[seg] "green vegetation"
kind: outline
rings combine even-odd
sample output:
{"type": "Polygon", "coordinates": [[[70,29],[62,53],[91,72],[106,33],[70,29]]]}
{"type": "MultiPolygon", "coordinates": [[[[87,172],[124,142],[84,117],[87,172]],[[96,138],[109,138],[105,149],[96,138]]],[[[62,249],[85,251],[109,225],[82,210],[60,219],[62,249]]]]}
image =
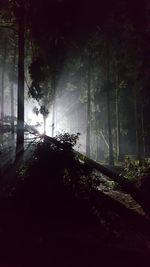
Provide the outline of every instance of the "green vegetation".
{"type": "Polygon", "coordinates": [[[126,157],[124,163],[124,174],[125,178],[126,178],[135,183],[139,183],[140,178],[145,175],[149,173],[150,169],[150,159],[139,160],[137,159],[133,159],[129,157],[126,157]]]}

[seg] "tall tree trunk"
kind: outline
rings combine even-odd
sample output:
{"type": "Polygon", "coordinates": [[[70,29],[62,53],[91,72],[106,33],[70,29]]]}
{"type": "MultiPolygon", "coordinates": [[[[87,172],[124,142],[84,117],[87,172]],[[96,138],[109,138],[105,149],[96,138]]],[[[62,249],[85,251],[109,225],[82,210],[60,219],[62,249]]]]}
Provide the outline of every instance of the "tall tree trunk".
{"type": "Polygon", "coordinates": [[[90,139],[91,123],[91,70],[90,61],[89,59],[88,73],[88,77],[87,92],[87,117],[86,121],[87,119],[86,124],[86,156],[89,157],[90,157],[90,139]]]}
{"type": "Polygon", "coordinates": [[[108,118],[107,116],[108,120],[108,131],[109,147],[109,165],[113,166],[114,164],[113,150],[112,141],[112,134],[111,123],[110,108],[110,95],[109,88],[109,84],[106,86],[108,87],[107,90],[107,111],[108,115],[107,113],[108,118]]]}
{"type": "Polygon", "coordinates": [[[46,118],[47,117],[43,116],[44,124],[44,135],[46,135],[46,118]]]}
{"type": "Polygon", "coordinates": [[[56,101],[56,80],[54,79],[56,79],[55,75],[55,71],[52,78],[53,93],[53,99],[52,114],[52,137],[54,137],[55,129],[55,115],[56,101]]]}
{"type": "Polygon", "coordinates": [[[144,123],[143,118],[142,103],[141,103],[139,98],[137,94],[137,85],[135,85],[134,90],[134,107],[135,125],[135,131],[136,149],[136,154],[138,159],[141,160],[143,155],[143,151],[145,144],[144,134],[144,123]],[[144,140],[144,144],[143,142],[144,140]]]}
{"type": "Polygon", "coordinates": [[[141,108],[141,122],[142,128],[141,126],[142,134],[142,149],[143,147],[142,152],[143,152],[143,156],[144,158],[146,153],[145,140],[145,136],[144,121],[144,106],[142,103],[141,108]]]}
{"type": "Polygon", "coordinates": [[[17,140],[16,155],[17,155],[24,150],[24,33],[25,29],[24,20],[24,1],[21,1],[20,4],[20,11],[19,18],[18,41],[19,54],[18,57],[18,97],[17,102],[18,106],[17,117],[17,140]]]}
{"type": "Polygon", "coordinates": [[[96,135],[96,152],[95,161],[98,161],[98,157],[99,143],[99,137],[97,133],[96,135]]]}
{"type": "Polygon", "coordinates": [[[138,135],[138,117],[137,104],[137,100],[136,91],[135,90],[137,89],[134,88],[134,109],[135,123],[135,141],[136,149],[135,147],[136,151],[136,155],[138,156],[139,152],[139,145],[138,138],[139,140],[138,135]]]}
{"type": "Polygon", "coordinates": [[[52,110],[52,137],[54,137],[55,131],[55,100],[56,102],[55,97],[54,95],[52,110]]]}
{"type": "Polygon", "coordinates": [[[4,42],[4,51],[2,63],[2,67],[1,80],[1,119],[2,125],[3,127],[4,113],[4,91],[5,75],[6,62],[7,46],[7,41],[5,37],[4,42]]]}
{"type": "Polygon", "coordinates": [[[109,48],[107,45],[107,57],[106,76],[107,74],[106,81],[106,96],[107,108],[107,112],[108,128],[108,132],[109,148],[109,165],[112,166],[114,165],[113,146],[112,141],[112,135],[111,120],[111,116],[110,99],[110,78],[109,76],[110,72],[110,68],[109,63],[110,65],[109,58],[109,48]]]}
{"type": "Polygon", "coordinates": [[[57,133],[58,127],[58,118],[57,109],[56,98],[55,101],[55,135],[57,133]]]}
{"type": "Polygon", "coordinates": [[[142,156],[141,147],[141,137],[140,139],[141,131],[141,115],[140,117],[141,113],[139,111],[139,103],[137,93],[137,85],[135,85],[134,90],[134,108],[135,124],[135,133],[136,149],[136,154],[138,159],[140,160],[142,156]]]}
{"type": "Polygon", "coordinates": [[[12,65],[12,79],[10,88],[11,102],[11,129],[13,135],[14,133],[14,113],[15,115],[14,108],[14,80],[15,72],[16,56],[16,44],[14,50],[14,55],[12,65]]]}
{"type": "Polygon", "coordinates": [[[116,74],[116,104],[115,102],[116,106],[116,148],[117,160],[122,160],[123,156],[121,150],[120,130],[120,119],[119,104],[119,96],[118,81],[118,74],[116,74]]]}

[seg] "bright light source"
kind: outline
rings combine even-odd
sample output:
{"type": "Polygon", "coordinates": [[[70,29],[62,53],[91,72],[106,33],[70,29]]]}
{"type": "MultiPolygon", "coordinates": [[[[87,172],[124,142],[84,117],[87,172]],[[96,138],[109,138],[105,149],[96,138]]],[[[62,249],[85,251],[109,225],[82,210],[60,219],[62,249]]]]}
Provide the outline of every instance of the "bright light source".
{"type": "Polygon", "coordinates": [[[43,125],[39,125],[41,126],[37,126],[37,131],[38,129],[39,134],[44,134],[44,132],[43,125]]]}
{"type": "MultiPolygon", "coordinates": [[[[28,124],[33,126],[38,130],[39,134],[44,134],[44,122],[43,117],[40,113],[38,116],[32,112],[30,113],[29,114],[29,118],[27,122],[28,124]]],[[[51,136],[52,131],[51,120],[51,116],[49,116],[46,120],[46,135],[51,136]]]]}

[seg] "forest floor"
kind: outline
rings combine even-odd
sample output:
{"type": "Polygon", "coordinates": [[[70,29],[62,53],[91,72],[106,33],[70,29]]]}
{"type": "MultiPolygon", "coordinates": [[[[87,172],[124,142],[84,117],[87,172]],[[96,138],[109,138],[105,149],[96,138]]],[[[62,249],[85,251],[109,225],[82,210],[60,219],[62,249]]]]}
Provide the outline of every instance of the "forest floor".
{"type": "MultiPolygon", "coordinates": [[[[86,190],[78,190],[65,186],[60,179],[62,176],[62,170],[66,172],[66,162],[71,159],[61,151],[56,152],[52,149],[51,151],[44,151],[44,155],[40,150],[40,155],[31,166],[31,170],[18,177],[18,174],[14,178],[13,183],[8,184],[8,179],[5,185],[5,195],[3,190],[0,201],[0,267],[51,266],[79,267],[98,266],[135,266],[150,267],[150,221],[142,209],[129,195],[118,189],[113,189],[107,179],[102,175],[97,173],[100,179],[100,184],[98,188],[86,187],[85,185],[86,190]]],[[[78,171],[76,166],[73,172],[78,171]]]]}

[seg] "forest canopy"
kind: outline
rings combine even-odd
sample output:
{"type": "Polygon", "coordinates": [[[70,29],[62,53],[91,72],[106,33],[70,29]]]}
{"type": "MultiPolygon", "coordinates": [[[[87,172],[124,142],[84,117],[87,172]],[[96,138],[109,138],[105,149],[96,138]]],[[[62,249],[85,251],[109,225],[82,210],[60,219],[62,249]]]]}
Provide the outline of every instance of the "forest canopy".
{"type": "Polygon", "coordinates": [[[80,133],[80,150],[97,161],[102,160],[114,165],[114,160],[122,160],[127,154],[140,159],[149,156],[150,147],[149,136],[150,130],[149,107],[150,103],[149,82],[149,54],[149,34],[150,26],[149,21],[150,7],[148,1],[115,1],[111,0],[103,1],[88,1],[50,0],[41,1],[30,0],[26,1],[16,0],[4,1],[0,0],[0,31],[1,35],[0,50],[1,66],[0,64],[1,79],[0,94],[1,130],[3,134],[7,118],[10,122],[12,133],[17,132],[17,152],[24,148],[24,124],[39,125],[44,133],[53,136],[62,131],[73,133],[80,133]]]}

